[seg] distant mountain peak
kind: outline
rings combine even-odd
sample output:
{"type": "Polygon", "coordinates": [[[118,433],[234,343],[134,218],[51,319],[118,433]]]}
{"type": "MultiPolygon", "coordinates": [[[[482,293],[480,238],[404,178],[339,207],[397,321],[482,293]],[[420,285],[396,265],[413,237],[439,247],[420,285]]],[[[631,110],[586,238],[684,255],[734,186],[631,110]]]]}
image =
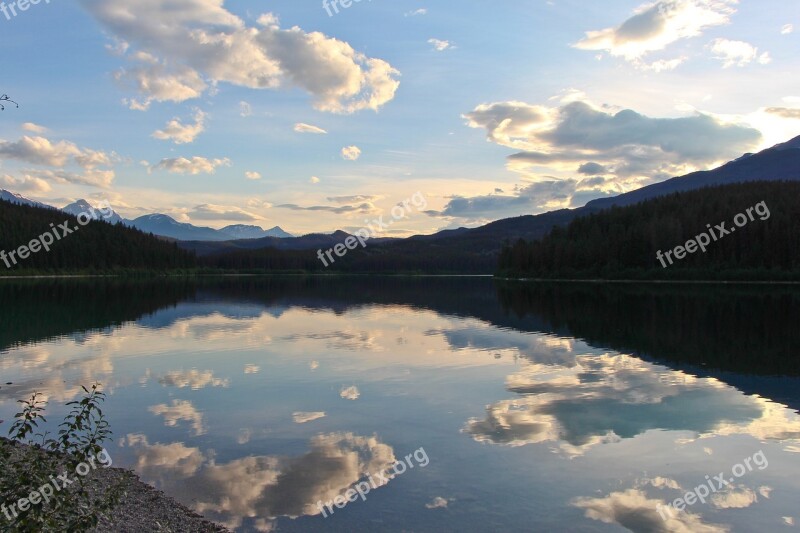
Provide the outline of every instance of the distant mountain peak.
{"type": "Polygon", "coordinates": [[[17,204],[48,208],[53,208],[50,206],[30,199],[26,197],[21,195],[4,189],[0,189],[0,199],[13,203],[17,204]]]}
{"type": "Polygon", "coordinates": [[[93,220],[101,220],[113,224],[120,222],[124,222],[124,219],[112,209],[110,207],[104,207],[94,206],[84,199],[79,199],[61,209],[62,211],[72,215],[77,216],[84,213],[91,216],[93,220]],[[112,210],[109,214],[108,209],[112,210]]]}

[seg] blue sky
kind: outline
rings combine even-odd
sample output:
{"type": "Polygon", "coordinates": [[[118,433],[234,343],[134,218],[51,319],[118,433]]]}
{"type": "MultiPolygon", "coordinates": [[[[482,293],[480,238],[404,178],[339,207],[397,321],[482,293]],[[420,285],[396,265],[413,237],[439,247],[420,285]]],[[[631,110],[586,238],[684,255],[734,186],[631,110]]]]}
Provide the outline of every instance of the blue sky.
{"type": "Polygon", "coordinates": [[[218,227],[233,223],[280,226],[296,234],[358,228],[420,191],[427,200],[426,212],[414,212],[392,226],[393,234],[408,235],[578,205],[597,197],[626,191],[693,170],[709,167],[800,134],[800,8],[784,0],[664,0],[653,3],[623,0],[483,2],[364,0],[329,15],[321,1],[121,0],[42,1],[23,11],[9,1],[0,13],[0,41],[3,51],[0,90],[21,104],[0,113],[0,187],[60,206],[78,198],[109,201],[126,218],[159,211],[183,221],[218,227]]]}

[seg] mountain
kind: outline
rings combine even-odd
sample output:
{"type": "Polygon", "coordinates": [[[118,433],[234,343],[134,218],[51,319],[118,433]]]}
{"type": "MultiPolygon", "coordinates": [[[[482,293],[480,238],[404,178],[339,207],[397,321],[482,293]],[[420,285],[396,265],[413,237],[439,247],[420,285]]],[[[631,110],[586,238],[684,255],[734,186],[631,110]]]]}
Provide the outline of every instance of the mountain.
{"type": "Polygon", "coordinates": [[[232,240],[253,239],[258,239],[266,237],[289,238],[294,237],[278,226],[265,230],[259,226],[247,225],[231,225],[218,230],[223,234],[232,240]]]}
{"type": "MultiPolygon", "coordinates": [[[[499,220],[477,228],[467,229],[445,230],[432,235],[416,236],[407,239],[371,240],[365,249],[357,248],[335,263],[329,269],[358,272],[404,272],[490,274],[496,271],[499,254],[505,242],[514,242],[518,240],[535,241],[547,236],[554,228],[566,226],[576,218],[596,213],[615,205],[629,205],[681,191],[689,191],[711,186],[746,182],[775,180],[800,181],[800,137],[755,154],[747,154],[714,170],[694,173],[672,179],[612,198],[595,200],[580,208],[559,210],[536,215],[528,215],[499,220]]],[[[286,264],[295,265],[301,263],[289,250],[302,250],[301,246],[306,246],[309,257],[315,255],[317,248],[331,248],[314,241],[309,242],[302,238],[291,242],[291,248],[274,243],[250,240],[247,247],[253,250],[249,258],[242,246],[226,244],[226,248],[202,249],[195,245],[188,245],[188,249],[195,250],[199,255],[218,254],[226,250],[237,254],[239,263],[254,267],[281,264],[277,254],[268,255],[256,253],[258,245],[287,251],[286,264]]],[[[323,269],[318,262],[308,261],[312,269],[323,269]]]]}
{"type": "Polygon", "coordinates": [[[800,180],[800,136],[756,154],[747,154],[714,170],[694,172],[685,176],[674,178],[614,197],[598,199],[588,203],[585,208],[594,209],[603,209],[615,206],[624,206],[636,204],[645,200],[678,192],[682,192],[710,186],[757,181],[800,180]]]}
{"type": "Polygon", "coordinates": [[[0,201],[0,269],[4,273],[59,273],[86,272],[93,273],[118,271],[169,271],[194,267],[197,259],[191,254],[179,249],[174,243],[169,243],[128,227],[97,222],[81,225],[75,216],[68,213],[60,212],[51,207],[39,207],[23,204],[0,201]],[[60,227],[53,229],[54,224],[65,220],[69,233],[60,227]],[[37,247],[21,243],[33,243],[35,239],[37,247]]]}
{"type": "MultiPolygon", "coordinates": [[[[341,230],[330,234],[311,234],[299,237],[290,237],[286,238],[276,237],[266,237],[258,239],[233,240],[221,242],[214,242],[206,240],[198,241],[185,241],[177,243],[181,248],[194,252],[199,256],[217,255],[241,251],[250,251],[271,248],[284,251],[327,250],[344,241],[352,235],[341,230]]],[[[376,244],[397,240],[398,239],[371,239],[369,243],[376,244]]]]}
{"type": "Polygon", "coordinates": [[[745,280],[798,280],[800,274],[800,180],[790,181],[754,181],[713,186],[667,195],[577,218],[565,228],[557,228],[541,240],[529,243],[518,241],[503,249],[499,263],[501,276],[558,279],[648,279],[671,280],[681,279],[726,281],[745,280]]]}
{"type": "Polygon", "coordinates": [[[63,211],[76,217],[84,212],[94,220],[101,220],[113,224],[121,222],[125,222],[123,218],[112,209],[110,207],[104,208],[94,207],[85,200],[81,199],[73,203],[68,205],[61,209],[63,211]]]}
{"type": "Polygon", "coordinates": [[[43,208],[52,208],[51,206],[29,199],[21,195],[2,189],[0,189],[0,200],[20,205],[25,205],[43,208]]]}
{"type": "Polygon", "coordinates": [[[159,236],[166,237],[178,240],[205,240],[209,241],[220,240],[219,231],[208,227],[200,227],[185,223],[180,223],[168,215],[160,214],[143,215],[129,222],[129,225],[146,233],[151,233],[159,236]]]}

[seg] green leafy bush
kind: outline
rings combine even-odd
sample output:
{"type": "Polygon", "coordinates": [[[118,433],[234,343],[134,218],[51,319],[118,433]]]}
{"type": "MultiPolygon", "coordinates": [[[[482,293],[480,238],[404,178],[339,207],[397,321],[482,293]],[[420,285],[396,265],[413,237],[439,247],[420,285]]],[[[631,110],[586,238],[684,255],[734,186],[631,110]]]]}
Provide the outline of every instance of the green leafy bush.
{"type": "Polygon", "coordinates": [[[41,398],[41,394],[35,392],[29,400],[20,400],[21,408],[9,432],[10,439],[0,439],[0,504],[2,504],[1,529],[5,531],[36,532],[43,531],[88,531],[96,526],[101,515],[105,515],[118,503],[121,493],[120,485],[107,488],[94,487],[92,472],[102,466],[110,466],[111,460],[102,445],[112,434],[101,408],[105,395],[96,383],[90,390],[83,386],[84,397],[66,404],[71,410],[59,427],[57,438],[51,438],[47,432],[35,433],[46,420],[44,413],[45,402],[41,398]]]}

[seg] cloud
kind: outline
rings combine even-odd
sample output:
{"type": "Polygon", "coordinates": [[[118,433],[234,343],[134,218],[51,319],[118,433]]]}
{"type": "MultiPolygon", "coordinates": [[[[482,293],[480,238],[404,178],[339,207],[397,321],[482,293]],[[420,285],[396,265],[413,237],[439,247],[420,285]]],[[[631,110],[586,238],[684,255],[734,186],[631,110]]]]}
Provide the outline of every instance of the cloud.
{"type": "Polygon", "coordinates": [[[597,163],[591,162],[583,164],[578,168],[578,173],[585,175],[596,176],[608,173],[608,169],[604,166],[597,163]]]}
{"type": "Polygon", "coordinates": [[[793,24],[787,24],[782,27],[781,32],[782,35],[788,35],[793,33],[794,32],[794,28],[793,24]]]}
{"type": "Polygon", "coordinates": [[[717,38],[711,44],[711,49],[717,59],[723,61],[723,68],[729,68],[733,66],[743,67],[755,61],[764,66],[772,61],[768,52],[763,53],[759,55],[757,48],[747,42],[741,41],[735,41],[721,38],[717,38]]]}
{"type": "Polygon", "coordinates": [[[209,204],[203,204],[197,206],[187,214],[193,219],[198,220],[220,220],[246,222],[262,221],[264,218],[258,215],[246,211],[238,207],[209,204]]]}
{"type": "Polygon", "coordinates": [[[155,170],[162,169],[175,174],[186,174],[195,175],[203,173],[210,174],[214,174],[219,166],[229,166],[231,163],[228,158],[218,159],[210,159],[203,157],[196,156],[189,159],[183,157],[162,159],[159,163],[150,169],[155,170]]]}
{"type": "Polygon", "coordinates": [[[586,32],[586,37],[574,45],[578,49],[607,52],[614,56],[636,63],[649,53],[663,50],[676,41],[701,35],[708,28],[728,24],[737,4],[738,0],[662,0],[655,3],[644,4],[635,10],[634,15],[617,27],[586,32]]]}
{"type": "Polygon", "coordinates": [[[380,198],[379,196],[369,195],[352,195],[348,196],[341,196],[327,197],[328,201],[339,204],[347,204],[361,202],[371,202],[376,200],[380,198]]]}
{"type": "Polygon", "coordinates": [[[321,180],[316,176],[313,176],[309,179],[309,183],[312,184],[316,184],[320,183],[321,180]]]}
{"type": "Polygon", "coordinates": [[[17,178],[8,175],[0,176],[0,183],[6,188],[13,189],[16,193],[17,191],[38,194],[47,193],[53,189],[47,181],[38,177],[27,175],[17,178]]]}
{"type": "Polygon", "coordinates": [[[341,398],[349,400],[357,400],[360,396],[360,392],[356,386],[352,386],[341,389],[340,394],[341,398]]]}
{"type": "Polygon", "coordinates": [[[704,523],[699,515],[686,511],[677,513],[666,520],[662,519],[657,510],[659,505],[663,506],[667,503],[657,499],[648,499],[644,492],[634,489],[630,489],[623,492],[615,492],[605,497],[597,498],[580,498],[572,502],[574,506],[585,510],[585,517],[608,524],[615,524],[627,530],[634,532],[673,533],[724,533],[730,531],[727,526],[704,523]]]}
{"type": "Polygon", "coordinates": [[[429,45],[430,43],[436,51],[444,51],[450,49],[455,48],[454,44],[449,41],[432,38],[428,40],[429,45]]]}
{"type": "Polygon", "coordinates": [[[161,404],[149,407],[148,410],[155,415],[164,417],[165,425],[169,427],[175,427],[179,421],[186,421],[190,422],[195,436],[203,435],[205,432],[203,425],[203,415],[189,401],[177,400],[173,400],[171,405],[161,404]]]}
{"type": "Polygon", "coordinates": [[[241,101],[239,104],[240,112],[240,116],[244,117],[248,117],[252,115],[252,107],[249,103],[245,101],[241,101]]]}
{"type": "Polygon", "coordinates": [[[421,8],[419,9],[413,10],[406,13],[405,14],[404,16],[409,17],[417,16],[426,15],[428,11],[427,10],[426,8],[421,8]]]}
{"type": "Polygon", "coordinates": [[[73,143],[68,141],[53,142],[42,136],[26,136],[15,142],[0,141],[0,159],[16,160],[38,165],[62,168],[72,163],[86,169],[93,169],[99,166],[111,166],[116,156],[111,154],[86,148],[81,149],[73,143]]]}
{"type": "Polygon", "coordinates": [[[767,113],[779,116],[783,118],[792,119],[796,119],[800,120],[800,108],[771,107],[766,109],[767,113]]]}
{"type": "Polygon", "coordinates": [[[516,189],[514,195],[504,195],[492,194],[472,197],[454,196],[449,200],[441,212],[428,212],[432,216],[463,218],[480,221],[545,211],[570,206],[570,196],[576,191],[577,184],[576,180],[551,180],[528,184],[524,187],[516,189]]]}
{"type": "MultiPolygon", "coordinates": [[[[123,99],[123,103],[133,110],[146,111],[153,101],[160,102],[172,102],[179,103],[187,100],[199,98],[207,90],[207,85],[198,72],[186,67],[173,67],[171,71],[161,64],[145,64],[134,67],[120,70],[114,73],[114,79],[122,85],[131,85],[136,91],[145,96],[144,100],[130,99],[123,99]]],[[[142,61],[149,56],[145,54],[137,54],[131,57],[135,60],[142,61]]]]}
{"type": "Polygon", "coordinates": [[[246,171],[245,173],[245,177],[249,180],[258,180],[262,179],[262,175],[260,173],[253,171],[246,171]]]}
{"type": "Polygon", "coordinates": [[[80,172],[75,172],[64,170],[28,170],[24,171],[26,177],[33,177],[61,184],[72,183],[70,184],[85,185],[106,188],[110,187],[115,177],[115,172],[112,170],[107,170],[93,169],[80,172]]]}
{"type": "Polygon", "coordinates": [[[329,133],[327,131],[319,127],[303,123],[297,123],[294,127],[294,131],[300,133],[325,134],[329,133]]]}
{"type": "Polygon", "coordinates": [[[343,159],[353,161],[357,160],[360,158],[362,151],[356,146],[350,146],[342,148],[341,153],[343,159]]]}
{"type": "Polygon", "coordinates": [[[293,412],[293,418],[294,422],[298,424],[302,424],[314,421],[325,417],[327,413],[323,412],[293,412]]]}
{"type": "Polygon", "coordinates": [[[222,0],[142,0],[132,3],[122,0],[80,0],[82,4],[114,38],[130,44],[125,57],[133,64],[115,73],[119,82],[133,85],[143,100],[131,100],[129,106],[146,109],[154,100],[180,102],[201,96],[208,87],[224,83],[251,89],[301,88],[311,95],[316,110],[338,113],[351,113],[366,109],[377,110],[393,99],[399,84],[399,72],[387,62],[356,51],[347,43],[318,32],[306,32],[299,28],[281,29],[278,18],[270,13],[262,14],[252,27],[225,8],[222,0]]]}
{"type": "Polygon", "coordinates": [[[215,378],[212,371],[208,370],[199,372],[196,368],[188,371],[173,371],[169,372],[164,376],[158,379],[159,383],[164,386],[173,386],[179,388],[184,388],[189,387],[193,390],[199,390],[209,386],[227,388],[231,382],[227,379],[215,378]]]}
{"type": "Polygon", "coordinates": [[[197,136],[205,130],[204,122],[207,115],[202,111],[198,109],[194,115],[194,124],[183,124],[178,118],[174,118],[167,123],[166,127],[162,130],[158,130],[152,134],[155,139],[172,141],[177,145],[191,143],[195,140],[197,136]]]}
{"type": "Polygon", "coordinates": [[[26,122],[21,125],[22,129],[29,132],[41,134],[45,133],[49,130],[47,128],[30,122],[26,122]]]}
{"type": "Polygon", "coordinates": [[[125,442],[137,456],[136,470],[147,482],[154,484],[185,501],[192,501],[196,511],[237,530],[242,524],[242,517],[253,517],[267,532],[272,525],[270,521],[278,517],[318,516],[322,512],[317,502],[327,502],[345,494],[368,474],[373,474],[374,491],[392,481],[392,466],[396,461],[393,449],[374,437],[363,437],[348,433],[320,434],[310,440],[307,453],[296,456],[251,456],[220,464],[211,454],[205,455],[197,448],[190,448],[181,443],[150,445],[144,435],[128,435],[125,442]],[[387,473],[385,482],[376,476],[387,473]]]}
{"type": "Polygon", "coordinates": [[[442,497],[436,497],[430,502],[424,506],[429,509],[446,508],[448,507],[448,500],[442,497]]]}
{"type": "Polygon", "coordinates": [[[734,158],[754,149],[762,138],[760,132],[746,125],[725,123],[713,116],[701,113],[679,118],[652,118],[629,109],[615,110],[597,106],[587,100],[574,100],[555,107],[538,106],[517,102],[503,102],[481,105],[464,115],[470,127],[486,129],[488,141],[525,151],[509,156],[509,168],[535,179],[539,170],[571,172],[576,164],[592,162],[605,166],[611,174],[621,177],[640,177],[652,179],[664,179],[734,158]]]}
{"type": "Polygon", "coordinates": [[[278,205],[275,207],[289,209],[295,211],[319,211],[330,212],[336,214],[347,214],[352,213],[371,214],[377,211],[374,205],[369,202],[364,202],[357,205],[330,206],[326,205],[320,205],[305,207],[299,206],[295,204],[284,204],[278,205]]]}

